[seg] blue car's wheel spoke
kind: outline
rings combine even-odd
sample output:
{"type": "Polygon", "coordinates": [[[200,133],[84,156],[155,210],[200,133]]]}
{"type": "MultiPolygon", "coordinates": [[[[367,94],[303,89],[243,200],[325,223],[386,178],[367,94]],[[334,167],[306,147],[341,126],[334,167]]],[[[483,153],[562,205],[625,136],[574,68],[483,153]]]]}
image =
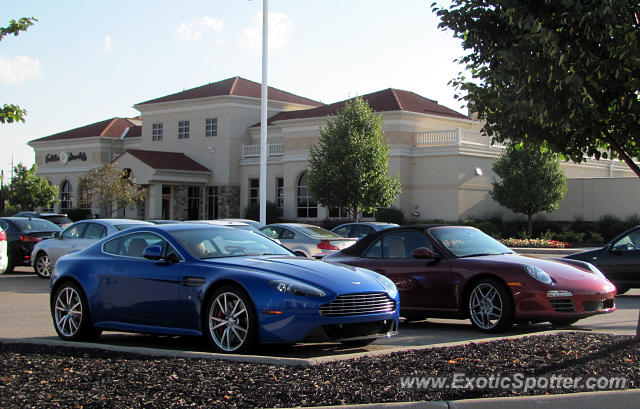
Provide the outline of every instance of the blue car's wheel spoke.
{"type": "Polygon", "coordinates": [[[238,295],[231,292],[225,292],[218,295],[211,304],[208,317],[210,335],[217,346],[224,351],[230,352],[241,348],[244,344],[249,331],[249,318],[247,309],[244,302],[238,295]]]}

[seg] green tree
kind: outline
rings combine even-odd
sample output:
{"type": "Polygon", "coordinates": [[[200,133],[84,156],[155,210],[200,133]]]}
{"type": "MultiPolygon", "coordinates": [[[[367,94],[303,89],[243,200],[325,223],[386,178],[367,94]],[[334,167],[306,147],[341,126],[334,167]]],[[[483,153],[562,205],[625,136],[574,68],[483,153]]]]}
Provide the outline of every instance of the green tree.
{"type": "Polygon", "coordinates": [[[80,178],[80,183],[91,187],[90,195],[92,200],[99,206],[104,215],[108,218],[120,209],[124,209],[134,203],[139,204],[144,200],[146,190],[140,185],[136,184],[131,180],[129,172],[117,168],[115,164],[111,163],[109,164],[103,164],[98,167],[93,169],[84,177],[80,178]]]}
{"type": "Polygon", "coordinates": [[[540,212],[551,212],[557,209],[560,202],[566,194],[567,190],[566,177],[560,166],[558,158],[549,151],[545,151],[538,146],[524,145],[513,145],[508,147],[504,154],[493,163],[493,171],[501,180],[492,182],[493,188],[491,195],[499,204],[517,213],[524,213],[528,218],[527,230],[530,238],[532,233],[532,216],[540,212]]]}
{"type": "Polygon", "coordinates": [[[484,130],[498,141],[504,141],[508,138],[517,143],[523,141],[537,145],[545,144],[549,149],[579,163],[587,156],[621,158],[640,178],[640,167],[632,159],[640,157],[640,25],[640,13],[637,0],[520,0],[454,0],[448,8],[431,5],[441,20],[439,27],[451,29],[469,53],[457,60],[472,74],[469,80],[462,72],[452,82],[460,92],[459,99],[467,101],[470,110],[486,121],[484,130]]]}
{"type": "Polygon", "coordinates": [[[52,185],[44,178],[37,176],[37,165],[35,164],[29,169],[20,163],[14,167],[14,175],[12,180],[7,189],[7,199],[10,205],[20,210],[29,211],[38,208],[49,208],[53,206],[59,194],[59,190],[57,186],[52,185]]]}
{"type": "MultiPolygon", "coordinates": [[[[0,41],[7,35],[12,34],[16,36],[22,31],[25,31],[38,20],[34,17],[23,17],[16,22],[15,20],[11,20],[8,27],[0,27],[0,41]]],[[[0,110],[0,122],[5,123],[10,123],[18,121],[24,122],[24,118],[27,112],[16,105],[4,103],[0,110]]]]}
{"type": "Polygon", "coordinates": [[[331,208],[347,208],[354,221],[358,221],[359,212],[372,212],[376,207],[389,206],[401,192],[401,182],[397,176],[388,177],[388,159],[390,148],[384,141],[382,127],[382,116],[375,114],[363,98],[359,97],[347,102],[343,110],[334,117],[329,117],[326,126],[320,128],[320,138],[317,146],[312,146],[310,150],[308,180],[310,191],[321,205],[331,208]]]}

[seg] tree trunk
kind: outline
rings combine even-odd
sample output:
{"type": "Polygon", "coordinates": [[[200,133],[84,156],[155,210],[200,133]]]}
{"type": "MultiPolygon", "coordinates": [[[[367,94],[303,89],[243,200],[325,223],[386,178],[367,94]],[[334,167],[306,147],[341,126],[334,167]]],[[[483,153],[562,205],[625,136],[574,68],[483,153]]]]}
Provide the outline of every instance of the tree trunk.
{"type": "Polygon", "coordinates": [[[353,216],[353,220],[356,224],[358,221],[358,217],[359,213],[357,205],[352,208],[353,216]]]}
{"type": "Polygon", "coordinates": [[[627,165],[639,178],[640,176],[640,168],[626,152],[622,148],[615,140],[611,135],[607,133],[605,139],[608,142],[627,165]]]}

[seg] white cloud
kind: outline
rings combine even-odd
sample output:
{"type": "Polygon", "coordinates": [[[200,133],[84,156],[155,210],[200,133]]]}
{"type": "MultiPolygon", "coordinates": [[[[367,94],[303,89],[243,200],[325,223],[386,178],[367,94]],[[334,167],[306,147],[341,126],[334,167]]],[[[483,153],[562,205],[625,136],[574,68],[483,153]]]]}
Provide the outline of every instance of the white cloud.
{"type": "MultiPolygon", "coordinates": [[[[287,43],[289,38],[293,32],[293,23],[287,15],[283,13],[269,13],[268,18],[268,40],[270,48],[279,48],[284,47],[287,43]]],[[[260,12],[252,16],[250,26],[244,29],[244,36],[241,40],[241,43],[246,45],[251,48],[256,50],[260,50],[262,46],[262,13],[260,12]]]]}
{"type": "Polygon", "coordinates": [[[112,50],[113,46],[111,35],[107,34],[104,39],[103,46],[103,50],[107,52],[109,52],[112,50]]]}
{"type": "Polygon", "coordinates": [[[41,68],[39,59],[25,56],[17,56],[12,58],[8,57],[0,56],[0,81],[3,82],[18,85],[22,84],[26,80],[30,78],[41,78],[41,68]]]}
{"type": "Polygon", "coordinates": [[[203,18],[189,22],[181,22],[179,27],[176,30],[179,38],[191,41],[200,39],[205,32],[218,32],[222,30],[224,26],[224,21],[213,19],[205,15],[203,18]]]}

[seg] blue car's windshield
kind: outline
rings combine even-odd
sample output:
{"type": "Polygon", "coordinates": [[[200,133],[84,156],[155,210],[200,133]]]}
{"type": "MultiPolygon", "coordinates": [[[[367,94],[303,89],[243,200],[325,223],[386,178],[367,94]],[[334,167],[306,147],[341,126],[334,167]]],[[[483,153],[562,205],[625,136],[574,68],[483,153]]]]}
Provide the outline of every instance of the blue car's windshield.
{"type": "Polygon", "coordinates": [[[294,255],[289,251],[268,238],[249,231],[227,227],[212,227],[203,229],[188,228],[172,232],[173,237],[194,257],[201,259],[242,256],[269,255],[294,255]]]}
{"type": "Polygon", "coordinates": [[[457,257],[468,257],[514,253],[510,249],[491,237],[481,231],[474,228],[456,227],[440,227],[429,229],[431,234],[440,244],[457,257]]]}

